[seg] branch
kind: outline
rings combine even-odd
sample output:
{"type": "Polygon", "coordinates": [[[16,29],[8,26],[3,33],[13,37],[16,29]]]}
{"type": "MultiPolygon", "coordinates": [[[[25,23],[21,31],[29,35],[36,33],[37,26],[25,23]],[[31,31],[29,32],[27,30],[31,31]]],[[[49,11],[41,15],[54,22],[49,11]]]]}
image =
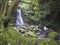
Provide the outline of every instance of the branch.
{"type": "Polygon", "coordinates": [[[21,0],[14,0],[10,7],[8,8],[7,17],[8,15],[10,19],[11,18],[10,15],[15,5],[18,5],[21,0]]]}
{"type": "Polygon", "coordinates": [[[3,15],[5,16],[6,12],[7,13],[8,1],[10,0],[5,0],[5,3],[3,15]]]}
{"type": "Polygon", "coordinates": [[[2,15],[4,9],[5,1],[6,0],[2,0],[1,6],[0,9],[0,15],[2,15]]]}
{"type": "Polygon", "coordinates": [[[24,1],[20,1],[20,2],[28,4],[32,4],[24,1]]]}
{"type": "Polygon", "coordinates": [[[20,2],[28,4],[32,4],[32,5],[36,6],[36,5],[28,2],[22,1],[20,1],[20,2]]]}

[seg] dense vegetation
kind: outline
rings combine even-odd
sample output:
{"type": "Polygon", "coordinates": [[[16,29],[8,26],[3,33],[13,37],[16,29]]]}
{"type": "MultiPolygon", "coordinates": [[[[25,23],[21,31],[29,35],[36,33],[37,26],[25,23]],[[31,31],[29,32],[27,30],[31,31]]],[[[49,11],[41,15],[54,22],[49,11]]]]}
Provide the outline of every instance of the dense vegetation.
{"type": "Polygon", "coordinates": [[[60,40],[55,40],[55,38],[58,34],[58,33],[60,30],[60,19],[59,21],[60,15],[60,0],[0,0],[0,45],[60,45],[60,40]],[[29,28],[27,27],[24,28],[24,27],[19,30],[23,30],[21,31],[25,33],[23,34],[22,34],[18,32],[12,28],[13,23],[12,22],[13,18],[15,18],[17,8],[21,8],[22,10],[22,16],[24,20],[27,24],[31,25],[33,25],[28,27],[30,28],[28,29],[25,28],[29,28]],[[53,30],[55,31],[49,31],[48,37],[50,38],[41,38],[39,39],[35,37],[37,37],[36,32],[37,29],[36,29],[35,25],[47,26],[53,30]],[[7,23],[4,21],[8,19],[9,20],[12,20],[8,22],[7,20],[7,22],[7,23]],[[29,32],[26,31],[29,30],[29,32]]]}

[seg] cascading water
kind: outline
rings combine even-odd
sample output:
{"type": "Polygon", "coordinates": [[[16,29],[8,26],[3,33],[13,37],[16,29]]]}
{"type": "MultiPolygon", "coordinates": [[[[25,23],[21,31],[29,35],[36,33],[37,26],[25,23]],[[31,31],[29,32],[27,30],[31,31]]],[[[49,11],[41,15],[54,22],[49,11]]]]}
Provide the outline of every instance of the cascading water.
{"type": "Polygon", "coordinates": [[[17,9],[17,15],[16,24],[15,25],[19,26],[24,25],[24,24],[21,14],[21,9],[17,9]]]}
{"type": "MultiPolygon", "coordinates": [[[[21,9],[17,9],[17,18],[16,18],[16,23],[14,24],[19,27],[16,30],[19,31],[20,28],[19,26],[22,26],[25,25],[23,19],[22,19],[21,9]]],[[[39,35],[38,38],[43,38],[46,37],[46,32],[37,32],[37,33],[41,33],[39,35]]],[[[44,30],[48,30],[48,28],[46,26],[43,27],[44,30]]],[[[41,31],[42,29],[40,29],[41,31]]],[[[41,27],[40,27],[41,28],[41,27]]],[[[15,28],[14,29],[15,29],[15,28]]]]}

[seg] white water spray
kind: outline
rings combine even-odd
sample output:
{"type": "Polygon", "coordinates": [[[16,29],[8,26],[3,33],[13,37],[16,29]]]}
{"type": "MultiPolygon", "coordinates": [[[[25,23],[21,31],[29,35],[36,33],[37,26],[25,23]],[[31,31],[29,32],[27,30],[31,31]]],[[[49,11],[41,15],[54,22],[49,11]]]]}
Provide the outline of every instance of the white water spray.
{"type": "Polygon", "coordinates": [[[17,15],[16,24],[15,25],[19,26],[24,25],[24,24],[21,14],[21,9],[17,9],[17,15]]]}

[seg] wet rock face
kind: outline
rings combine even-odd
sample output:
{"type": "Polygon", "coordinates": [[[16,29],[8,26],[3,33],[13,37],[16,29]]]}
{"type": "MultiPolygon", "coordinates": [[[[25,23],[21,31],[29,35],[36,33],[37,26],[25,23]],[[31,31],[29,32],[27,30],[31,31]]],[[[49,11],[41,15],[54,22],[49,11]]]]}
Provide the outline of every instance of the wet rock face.
{"type": "Polygon", "coordinates": [[[43,29],[43,26],[40,26],[39,24],[38,29],[43,29]]]}
{"type": "Polygon", "coordinates": [[[55,40],[60,40],[60,33],[58,33],[58,34],[55,38],[55,40]]]}
{"type": "Polygon", "coordinates": [[[56,40],[60,40],[60,36],[56,36],[55,39],[56,40]]]}
{"type": "Polygon", "coordinates": [[[45,32],[41,33],[38,37],[39,38],[46,38],[47,36],[45,32]]]}

